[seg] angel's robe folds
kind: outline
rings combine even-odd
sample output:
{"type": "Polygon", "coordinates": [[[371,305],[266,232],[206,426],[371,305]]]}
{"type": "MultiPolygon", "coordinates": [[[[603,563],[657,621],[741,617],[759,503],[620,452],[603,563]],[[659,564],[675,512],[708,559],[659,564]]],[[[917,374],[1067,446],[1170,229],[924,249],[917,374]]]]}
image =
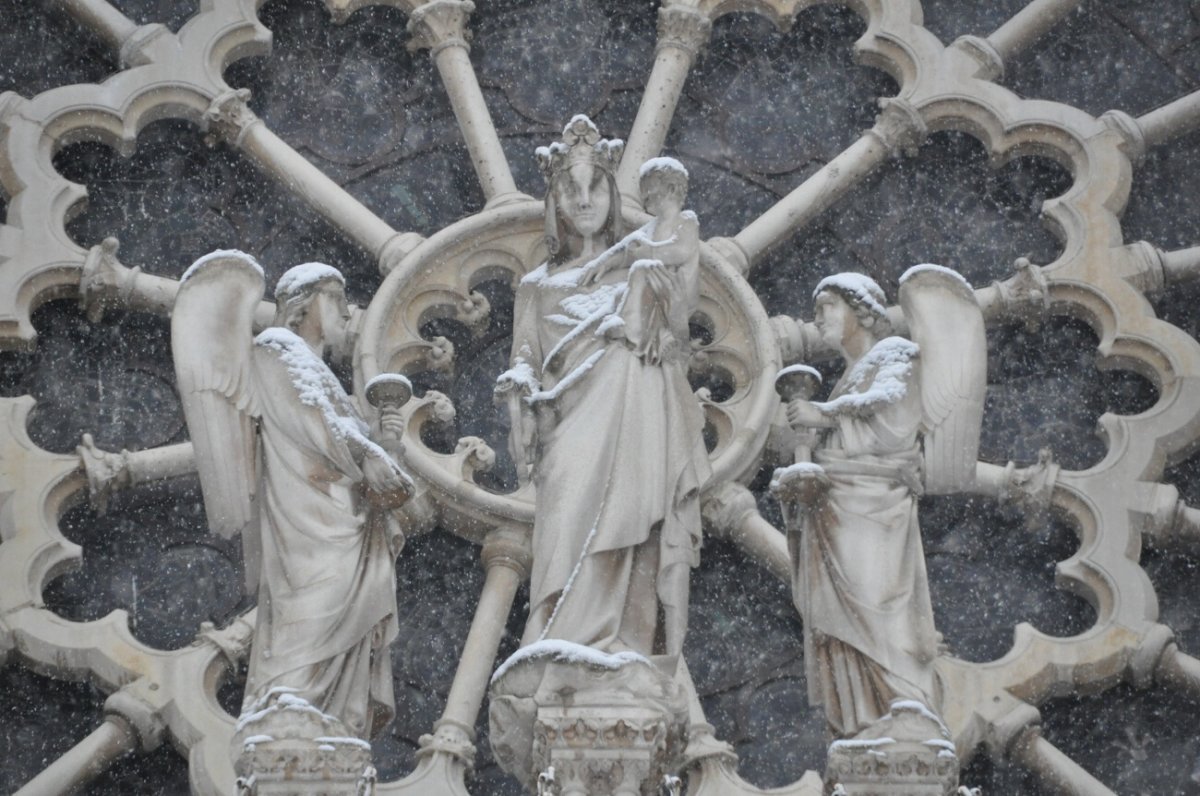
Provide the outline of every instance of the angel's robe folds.
{"type": "Polygon", "coordinates": [[[827,721],[841,737],[852,736],[888,712],[892,699],[912,699],[938,711],[938,689],[934,670],[937,642],[917,513],[920,461],[917,435],[923,415],[915,366],[898,378],[895,371],[884,377],[876,372],[850,387],[845,377],[835,388],[830,402],[849,392],[867,393],[885,388],[893,395],[902,387],[903,396],[891,403],[878,402],[859,410],[838,413],[838,424],[814,455],[831,482],[825,498],[812,509],[797,549],[793,549],[794,590],[805,625],[805,659],[810,703],[823,705],[827,721]]]}
{"type": "Polygon", "coordinates": [[[685,375],[685,356],[689,353],[685,309],[669,304],[690,301],[686,277],[671,275],[668,295],[646,296],[643,333],[656,339],[678,338],[673,352],[655,351],[662,358],[652,362],[619,332],[606,334],[603,327],[614,322],[626,290],[650,289],[640,280],[629,280],[629,269],[615,271],[595,286],[572,284],[569,278],[547,274],[545,265],[520,284],[515,309],[513,354],[528,357],[547,399],[537,401],[539,449],[534,478],[537,488],[529,617],[522,643],[529,644],[544,636],[611,651],[654,652],[660,611],[679,627],[678,647],[686,621],[690,568],[698,563],[700,536],[699,491],[710,470],[702,436],[703,414],[685,375]],[[685,318],[681,329],[660,329],[672,316],[685,318]]]}
{"type": "Polygon", "coordinates": [[[365,739],[389,721],[395,710],[388,644],[398,635],[394,564],[382,523],[369,522],[359,487],[364,476],[346,440],[347,430],[366,429],[350,400],[327,367],[297,336],[275,335],[271,344],[255,341],[254,368],[262,401],[260,426],[261,450],[260,510],[261,572],[256,628],[245,692],[246,706],[278,685],[290,688],[324,712],[340,719],[352,733],[365,739]]]}

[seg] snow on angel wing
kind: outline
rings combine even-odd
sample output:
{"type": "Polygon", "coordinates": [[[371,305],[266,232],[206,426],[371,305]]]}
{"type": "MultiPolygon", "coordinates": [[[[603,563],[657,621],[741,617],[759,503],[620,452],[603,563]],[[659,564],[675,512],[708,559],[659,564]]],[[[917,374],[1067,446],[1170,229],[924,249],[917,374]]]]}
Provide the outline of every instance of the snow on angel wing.
{"type": "Polygon", "coordinates": [[[194,451],[209,525],[213,532],[227,539],[242,532],[256,519],[255,502],[258,485],[254,417],[257,413],[251,369],[254,312],[264,293],[264,272],[253,258],[239,251],[216,251],[196,261],[183,276],[172,314],[171,339],[179,392],[194,451]]]}
{"type": "Polygon", "coordinates": [[[972,288],[956,271],[929,264],[911,267],[901,278],[899,299],[910,328],[910,336],[920,349],[919,374],[922,408],[925,490],[927,494],[951,494],[968,488],[974,481],[986,387],[987,349],[984,322],[972,288]]]}

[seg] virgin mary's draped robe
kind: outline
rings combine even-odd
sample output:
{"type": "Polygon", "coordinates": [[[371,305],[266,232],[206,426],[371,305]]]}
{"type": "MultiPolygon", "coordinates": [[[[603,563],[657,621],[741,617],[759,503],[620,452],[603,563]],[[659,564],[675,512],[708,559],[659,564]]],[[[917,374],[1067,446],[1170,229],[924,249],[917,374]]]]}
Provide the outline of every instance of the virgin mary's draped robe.
{"type": "Polygon", "coordinates": [[[580,285],[580,270],[541,266],[524,279],[518,289],[514,323],[514,363],[530,366],[541,385],[531,402],[536,410],[539,446],[534,475],[537,492],[529,617],[523,644],[550,637],[609,651],[680,653],[656,644],[660,614],[686,626],[689,569],[698,563],[700,536],[699,491],[709,472],[701,409],[687,380],[685,368],[689,342],[683,306],[695,292],[687,282],[698,278],[694,270],[663,271],[658,283],[670,288],[651,294],[639,294],[639,343],[627,339],[620,314],[630,290],[650,290],[645,280],[629,280],[629,269],[614,271],[595,285],[580,285]],[[645,357],[647,339],[669,343],[655,346],[655,357],[645,357]],[[682,328],[665,328],[672,318],[683,317],[682,328]]]}

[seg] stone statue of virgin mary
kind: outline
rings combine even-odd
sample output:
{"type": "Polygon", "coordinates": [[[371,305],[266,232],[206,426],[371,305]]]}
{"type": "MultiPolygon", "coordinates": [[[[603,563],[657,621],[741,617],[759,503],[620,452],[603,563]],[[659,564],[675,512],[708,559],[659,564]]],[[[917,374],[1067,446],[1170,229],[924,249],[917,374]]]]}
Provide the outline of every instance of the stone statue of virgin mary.
{"type": "Polygon", "coordinates": [[[700,536],[699,492],[709,473],[701,409],[685,376],[690,342],[687,323],[698,299],[699,263],[695,216],[681,209],[688,178],[679,163],[662,158],[642,187],[652,186],[656,220],[624,236],[614,175],[622,150],[622,142],[603,139],[588,117],[576,116],[564,129],[562,139],[536,153],[547,181],[546,218],[547,261],[522,279],[516,295],[511,366],[498,380],[497,393],[511,408],[513,452],[523,479],[532,478],[537,488],[530,609],[523,645],[547,639],[564,640],[611,653],[680,654],[686,628],[689,570],[698,563],[700,536]]]}

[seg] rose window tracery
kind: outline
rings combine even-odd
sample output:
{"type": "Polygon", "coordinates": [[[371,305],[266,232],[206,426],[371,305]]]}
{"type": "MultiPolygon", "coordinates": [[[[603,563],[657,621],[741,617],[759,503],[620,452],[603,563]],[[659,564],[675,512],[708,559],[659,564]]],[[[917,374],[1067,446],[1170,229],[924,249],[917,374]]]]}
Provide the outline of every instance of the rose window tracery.
{"type": "MultiPolygon", "coordinates": [[[[355,340],[337,364],[356,394],[378,372],[405,372],[418,389],[406,407],[405,464],[420,486],[397,571],[404,632],[392,655],[402,716],[374,746],[382,793],[518,793],[492,759],[479,706],[495,661],[461,655],[470,643],[499,660],[515,649],[523,621],[531,492],[518,489],[491,383],[507,363],[514,284],[543,260],[541,180],[530,154],[579,110],[638,158],[669,151],[687,164],[702,233],[703,299],[693,318],[689,378],[702,403],[715,478],[705,508],[708,545],[696,574],[686,656],[711,732],[692,754],[690,792],[807,792],[803,771],[823,767],[822,720],[806,701],[800,623],[788,596],[782,519],[766,483],[786,455],[773,377],[782,365],[804,361],[837,372],[812,325],[812,287],[836,270],[867,271],[893,296],[899,275],[913,262],[944,261],[971,279],[988,324],[989,385],[980,458],[1008,470],[994,493],[924,499],[921,507],[936,618],[948,647],[939,665],[953,698],[946,714],[970,784],[1052,793],[1055,775],[1100,792],[1181,787],[1151,761],[1200,753],[1181,721],[1200,692],[1192,550],[1200,531],[1193,451],[1200,436],[1200,357],[1189,283],[1200,270],[1184,179],[1196,170],[1197,80],[1190,65],[1200,26],[1184,2],[1091,9],[1071,0],[963,4],[940,0],[857,0],[840,6],[781,0],[737,4],[682,0],[662,4],[435,0],[172,3],[83,1],[3,9],[18,25],[3,37],[55,62],[48,76],[15,56],[0,104],[0,644],[5,691],[42,689],[75,718],[73,741],[109,734],[100,793],[142,778],[165,792],[232,793],[228,748],[253,618],[236,595],[240,550],[207,534],[174,384],[165,320],[185,266],[211,248],[240,247],[258,256],[272,279],[297,261],[331,260],[346,272],[355,340]],[[1161,719],[1148,736],[1095,692],[1161,719]],[[1147,55],[1125,31],[1153,29],[1156,63],[1130,70],[1147,55]],[[1077,725],[1103,723],[1098,750],[1077,725]]],[[[15,788],[56,763],[71,746],[58,740],[4,774],[15,788]]],[[[54,720],[41,707],[5,740],[10,751],[39,748],[54,720]]],[[[641,223],[635,171],[619,173],[627,221],[641,223]]]]}

